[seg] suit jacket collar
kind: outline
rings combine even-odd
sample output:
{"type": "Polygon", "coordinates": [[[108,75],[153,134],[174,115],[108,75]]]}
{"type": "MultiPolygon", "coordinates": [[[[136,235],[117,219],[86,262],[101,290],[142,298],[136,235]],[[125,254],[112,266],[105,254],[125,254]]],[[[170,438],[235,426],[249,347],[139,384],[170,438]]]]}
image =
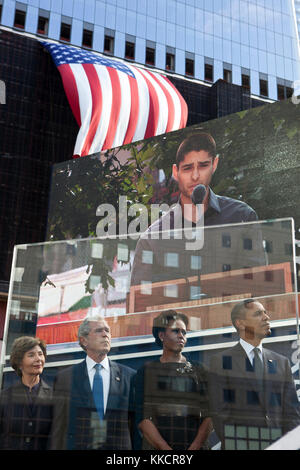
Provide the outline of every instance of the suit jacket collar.
{"type": "Polygon", "coordinates": [[[230,350],[230,352],[232,357],[235,357],[235,363],[239,370],[240,370],[241,376],[242,377],[244,376],[245,372],[249,371],[253,372],[253,367],[250,361],[246,352],[239,342],[230,350]]]}
{"type": "MultiPolygon", "coordinates": [[[[241,338],[240,339],[240,343],[242,347],[245,351],[248,357],[256,347],[249,343],[241,338]]],[[[263,356],[263,352],[262,343],[260,343],[260,344],[261,345],[257,346],[258,350],[259,348],[262,354],[262,358],[263,356]]]]}
{"type": "Polygon", "coordinates": [[[111,408],[112,401],[114,397],[118,395],[120,392],[120,383],[122,378],[121,369],[118,364],[114,362],[109,360],[110,366],[110,386],[108,398],[107,409],[111,408]]]}
{"type": "MultiPolygon", "coordinates": [[[[245,372],[245,362],[246,364],[246,371],[255,371],[244,349],[239,342],[231,349],[232,356],[234,356],[237,358],[236,361],[240,370],[245,372]]],[[[262,350],[265,376],[266,378],[268,373],[276,373],[276,362],[273,352],[263,347],[262,346],[262,350]]],[[[268,381],[266,381],[266,386],[268,385],[268,381]]]]}
{"type": "Polygon", "coordinates": [[[90,403],[93,399],[92,393],[90,385],[89,380],[86,363],[86,362],[85,358],[84,360],[76,365],[73,370],[73,383],[74,387],[78,390],[78,396],[86,397],[90,403]]]}
{"type": "MultiPolygon", "coordinates": [[[[41,377],[40,380],[40,386],[38,392],[37,397],[49,396],[50,393],[51,395],[51,388],[41,377]]],[[[14,385],[14,389],[17,391],[22,391],[25,393],[26,393],[26,389],[23,383],[22,384],[22,380],[21,380],[14,385]]]]}
{"type": "MultiPolygon", "coordinates": [[[[74,384],[79,391],[80,396],[86,397],[88,402],[94,404],[94,402],[89,380],[86,364],[86,360],[85,359],[77,365],[75,371],[74,369],[73,378],[74,384]]],[[[114,397],[120,393],[120,383],[122,379],[122,370],[120,366],[114,362],[109,359],[110,371],[110,382],[106,412],[111,408],[113,408],[112,404],[114,397]]]]}

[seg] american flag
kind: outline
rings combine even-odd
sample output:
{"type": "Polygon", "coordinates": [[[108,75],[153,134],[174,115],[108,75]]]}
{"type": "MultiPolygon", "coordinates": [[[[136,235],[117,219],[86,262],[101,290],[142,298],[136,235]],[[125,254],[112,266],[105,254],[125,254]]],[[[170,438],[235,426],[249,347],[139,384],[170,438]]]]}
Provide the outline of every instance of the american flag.
{"type": "Polygon", "coordinates": [[[74,151],[74,157],[84,156],[183,128],[186,126],[188,112],[186,102],[175,87],[166,76],[128,64],[118,60],[96,54],[92,52],[62,44],[42,42],[43,46],[49,51],[61,75],[65,91],[74,116],[80,128],[77,138],[74,151]]]}

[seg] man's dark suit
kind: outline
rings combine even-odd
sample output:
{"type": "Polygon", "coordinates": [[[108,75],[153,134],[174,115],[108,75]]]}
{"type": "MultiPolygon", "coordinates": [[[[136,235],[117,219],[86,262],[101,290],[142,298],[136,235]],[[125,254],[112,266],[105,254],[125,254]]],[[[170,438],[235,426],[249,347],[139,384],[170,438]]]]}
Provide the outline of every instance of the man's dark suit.
{"type": "Polygon", "coordinates": [[[256,448],[258,442],[262,449],[279,437],[300,424],[299,404],[289,362],[287,358],[263,347],[264,363],[264,378],[262,390],[247,355],[242,346],[238,344],[212,357],[210,365],[210,396],[211,414],[216,432],[221,441],[223,449],[234,448],[256,448]]]}
{"type": "Polygon", "coordinates": [[[54,390],[54,399],[55,405],[52,432],[52,449],[86,450],[90,449],[113,450],[127,450],[132,448],[129,428],[128,415],[131,385],[131,381],[135,373],[134,369],[110,361],[110,385],[107,405],[103,423],[101,423],[96,409],[87,372],[86,360],[59,372],[55,381],[54,390]]]}

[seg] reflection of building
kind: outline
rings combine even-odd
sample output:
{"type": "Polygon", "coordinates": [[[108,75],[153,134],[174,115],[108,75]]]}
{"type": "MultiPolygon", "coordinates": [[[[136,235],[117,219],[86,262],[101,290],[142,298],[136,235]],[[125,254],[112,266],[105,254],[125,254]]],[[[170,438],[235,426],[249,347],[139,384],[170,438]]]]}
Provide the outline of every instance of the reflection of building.
{"type": "Polygon", "coordinates": [[[48,275],[46,279],[41,286],[39,295],[38,312],[39,317],[46,317],[53,314],[58,314],[69,311],[71,307],[81,300],[86,296],[85,287],[85,282],[87,281],[89,274],[88,266],[84,266],[81,268],[65,271],[59,274],[48,275]]]}
{"type": "Polygon", "coordinates": [[[162,310],[171,308],[184,310],[193,320],[191,328],[207,330],[230,326],[230,311],[232,303],[242,298],[257,297],[265,298],[272,311],[277,311],[274,320],[294,317],[295,313],[292,254],[290,250],[292,240],[291,221],[286,219],[261,223],[236,224],[218,227],[206,227],[204,237],[204,247],[196,253],[186,250],[181,253],[182,243],[177,254],[170,240],[158,240],[159,244],[167,250],[159,256],[158,271],[161,275],[161,279],[154,278],[157,266],[150,266],[149,261],[156,259],[147,252],[145,258],[147,268],[151,267],[150,278],[142,280],[140,285],[130,285],[130,272],[133,260],[132,240],[121,238],[123,240],[95,239],[77,240],[74,245],[67,241],[18,247],[12,287],[12,294],[10,336],[17,334],[27,328],[34,332],[37,324],[38,331],[51,343],[75,341],[79,323],[86,314],[102,313],[112,323],[116,337],[141,336],[151,333],[152,317],[162,310]],[[261,244],[261,249],[257,250],[257,233],[261,244]],[[187,262],[183,272],[182,256],[187,262]],[[41,265],[45,274],[41,278],[41,265]]]}
{"type": "Polygon", "coordinates": [[[292,227],[290,219],[259,224],[255,223],[218,227],[206,227],[204,231],[204,247],[195,251],[186,249],[186,239],[178,240],[173,239],[145,242],[139,259],[138,272],[134,276],[136,286],[132,286],[128,302],[128,312],[134,312],[155,309],[162,305],[170,305],[177,302],[183,306],[182,301],[185,305],[197,303],[197,299],[225,298],[234,295],[260,296],[292,291],[291,268],[292,252],[292,227]]]}

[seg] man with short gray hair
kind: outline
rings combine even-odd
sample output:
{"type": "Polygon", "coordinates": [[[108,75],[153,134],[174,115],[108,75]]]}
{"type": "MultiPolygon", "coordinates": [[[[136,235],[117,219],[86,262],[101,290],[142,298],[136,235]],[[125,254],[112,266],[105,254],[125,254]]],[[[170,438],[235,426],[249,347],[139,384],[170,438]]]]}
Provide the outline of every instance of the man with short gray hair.
{"type": "Polygon", "coordinates": [[[132,379],[135,374],[134,370],[110,360],[107,356],[111,347],[111,332],[108,322],[101,316],[86,317],[78,329],[78,339],[80,345],[86,353],[86,358],[81,362],[59,372],[56,378],[54,388],[54,396],[55,408],[52,433],[52,449],[85,450],[93,449],[102,450],[128,450],[132,448],[129,426],[129,408],[131,384],[132,379]]]}

